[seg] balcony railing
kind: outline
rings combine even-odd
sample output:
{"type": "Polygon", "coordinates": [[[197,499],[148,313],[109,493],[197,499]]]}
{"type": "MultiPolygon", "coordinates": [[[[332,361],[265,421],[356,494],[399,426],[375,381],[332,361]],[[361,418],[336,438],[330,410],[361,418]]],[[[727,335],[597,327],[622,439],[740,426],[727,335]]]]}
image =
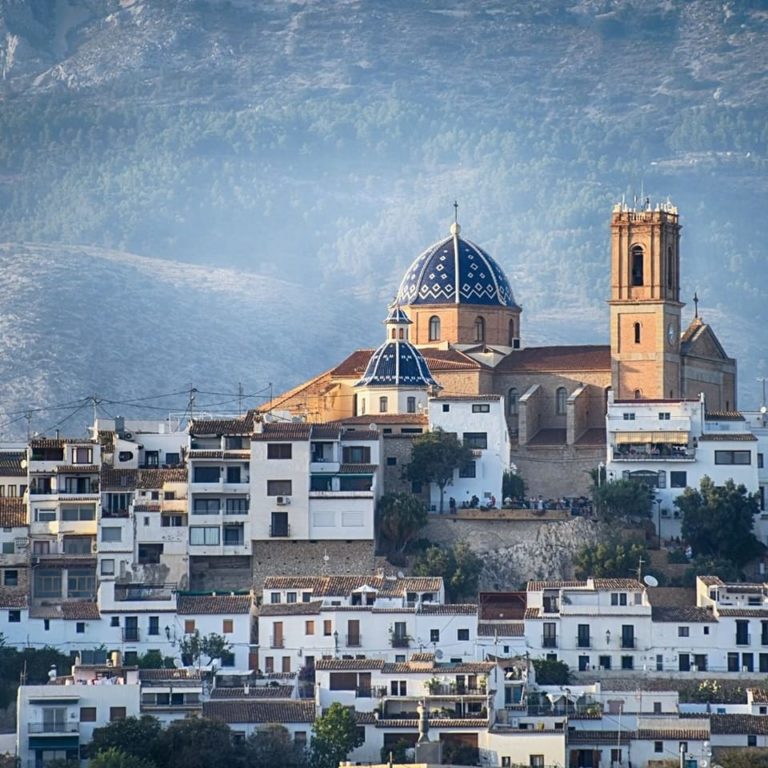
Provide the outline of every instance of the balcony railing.
{"type": "Polygon", "coordinates": [[[542,648],[558,648],[557,637],[549,636],[542,636],[542,648]]]}
{"type": "Polygon", "coordinates": [[[31,734],[46,734],[79,733],[79,723],[75,722],[37,722],[33,723],[28,723],[28,732],[31,734]]]}
{"type": "Polygon", "coordinates": [[[270,647],[275,648],[284,648],[284,638],[281,634],[280,636],[271,636],[270,647]]]}
{"type": "Polygon", "coordinates": [[[291,528],[290,525],[270,525],[270,537],[290,537],[290,532],[291,528]]]}
{"type": "Polygon", "coordinates": [[[137,584],[129,584],[127,585],[116,585],[114,592],[114,600],[120,602],[168,600],[172,600],[176,588],[176,584],[153,585],[137,584]]]}
{"type": "Polygon", "coordinates": [[[691,461],[695,459],[696,449],[680,449],[665,453],[655,453],[644,450],[626,451],[628,452],[613,450],[613,461],[641,462],[656,461],[691,461]]]}
{"type": "Polygon", "coordinates": [[[445,684],[432,685],[427,690],[429,696],[485,696],[487,692],[486,688],[463,686],[449,683],[445,684]]]}
{"type": "Polygon", "coordinates": [[[367,687],[357,688],[355,694],[357,698],[379,698],[387,695],[387,688],[382,686],[374,686],[372,687],[367,687]]]}
{"type": "Polygon", "coordinates": [[[577,636],[576,640],[576,644],[577,648],[584,648],[588,649],[592,647],[592,640],[591,636],[587,637],[588,636],[577,636]]]}
{"type": "Polygon", "coordinates": [[[362,644],[361,640],[361,636],[358,632],[357,634],[348,634],[346,637],[346,645],[349,647],[360,647],[362,644]]]}
{"type": "Polygon", "coordinates": [[[140,634],[138,628],[128,627],[123,627],[122,632],[123,642],[138,642],[140,634]]]}
{"type": "Polygon", "coordinates": [[[409,648],[410,646],[411,639],[409,636],[395,635],[391,635],[390,641],[391,647],[396,648],[409,648]]]}
{"type": "Polygon", "coordinates": [[[636,637],[621,637],[621,648],[626,649],[636,649],[636,637]]]}

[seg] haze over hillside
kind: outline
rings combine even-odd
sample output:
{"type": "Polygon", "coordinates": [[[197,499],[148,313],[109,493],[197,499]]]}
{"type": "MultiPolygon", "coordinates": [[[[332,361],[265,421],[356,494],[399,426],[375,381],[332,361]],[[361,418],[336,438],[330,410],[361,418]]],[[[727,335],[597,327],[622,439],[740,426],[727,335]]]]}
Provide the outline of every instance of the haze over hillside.
{"type": "Polygon", "coordinates": [[[271,379],[279,390],[329,366],[352,348],[379,343],[384,308],[407,265],[423,248],[446,233],[456,198],[464,234],[486,248],[506,268],[523,311],[523,343],[607,342],[608,227],[611,205],[623,196],[673,200],[682,211],[683,297],[698,292],[702,314],[740,365],[740,406],[759,405],[758,376],[768,376],[764,345],[766,264],[768,15],[761,2],[576,1],[378,2],[115,2],[0,1],[0,241],[45,244],[24,261],[15,246],[5,250],[6,281],[0,299],[6,355],[30,350],[1,366],[6,413],[46,399],[73,400],[98,387],[126,398],[149,388],[135,376],[151,375],[163,391],[176,391],[177,384],[241,380],[253,391],[271,379]],[[91,257],[81,245],[134,254],[200,279],[171,289],[172,324],[161,322],[169,275],[125,255],[117,262],[91,257]],[[228,282],[234,293],[213,291],[224,269],[278,280],[266,306],[238,292],[240,277],[228,282]],[[129,286],[126,315],[105,330],[116,288],[103,287],[115,271],[129,286]],[[37,329],[53,330],[82,354],[43,355],[37,329]],[[163,365],[142,365],[143,342],[163,365]],[[33,292],[15,289],[22,278],[38,286],[33,292]]]}

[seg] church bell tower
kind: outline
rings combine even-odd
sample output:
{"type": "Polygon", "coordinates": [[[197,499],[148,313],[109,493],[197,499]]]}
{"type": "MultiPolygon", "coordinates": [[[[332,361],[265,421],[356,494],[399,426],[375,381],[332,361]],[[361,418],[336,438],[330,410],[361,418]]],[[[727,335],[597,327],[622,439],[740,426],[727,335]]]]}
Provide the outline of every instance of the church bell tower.
{"type": "Polygon", "coordinates": [[[679,256],[680,225],[677,208],[669,203],[658,205],[653,209],[647,199],[644,208],[630,207],[623,203],[614,206],[611,222],[611,274],[610,325],[613,392],[616,399],[681,399],[681,310],[684,305],[679,300],[680,261],[679,256]]]}

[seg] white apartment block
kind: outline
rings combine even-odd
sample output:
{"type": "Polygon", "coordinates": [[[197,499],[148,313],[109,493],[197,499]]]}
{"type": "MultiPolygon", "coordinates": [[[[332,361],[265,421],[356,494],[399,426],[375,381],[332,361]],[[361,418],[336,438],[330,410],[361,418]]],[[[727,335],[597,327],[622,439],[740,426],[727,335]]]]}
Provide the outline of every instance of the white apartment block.
{"type": "MultiPolygon", "coordinates": [[[[654,520],[664,539],[680,535],[681,521],[679,512],[674,505],[674,499],[688,487],[698,488],[701,479],[707,475],[718,486],[730,479],[745,486],[749,493],[759,492],[758,466],[759,462],[758,440],[743,415],[737,412],[707,413],[703,394],[698,400],[616,400],[609,390],[606,420],[607,437],[606,480],[639,479],[655,491],[656,501],[653,511],[654,520]]],[[[768,525],[759,520],[754,533],[765,543],[768,539],[768,525]]]]}
{"type": "MultiPolygon", "coordinates": [[[[474,496],[481,506],[502,506],[502,486],[504,472],[510,469],[510,440],[504,408],[504,398],[500,395],[442,395],[428,399],[428,411],[430,430],[440,429],[448,433],[455,433],[460,441],[472,449],[472,458],[468,465],[455,470],[453,479],[446,485],[443,503],[443,512],[449,511],[449,499],[454,498],[457,507],[469,506],[474,496]]],[[[440,489],[433,483],[430,492],[430,507],[432,511],[440,510],[440,489]]]]}

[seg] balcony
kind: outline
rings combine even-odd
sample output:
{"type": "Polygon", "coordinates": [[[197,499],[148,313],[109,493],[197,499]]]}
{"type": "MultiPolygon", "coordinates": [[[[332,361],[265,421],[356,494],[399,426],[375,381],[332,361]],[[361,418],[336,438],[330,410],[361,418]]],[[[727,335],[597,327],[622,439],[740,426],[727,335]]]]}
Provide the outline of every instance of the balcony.
{"type": "Polygon", "coordinates": [[[696,449],[692,448],[682,448],[669,451],[652,452],[644,448],[625,451],[613,450],[613,460],[620,462],[648,462],[661,461],[668,462],[672,461],[687,462],[695,461],[696,453],[696,449]]]}
{"type": "Polygon", "coordinates": [[[576,647],[582,649],[588,649],[592,648],[592,636],[577,636],[576,641],[576,647]]]}
{"type": "Polygon", "coordinates": [[[542,648],[558,648],[557,636],[542,636],[542,648]]]}
{"type": "Polygon", "coordinates": [[[362,643],[361,640],[361,636],[358,632],[357,634],[350,634],[346,636],[346,647],[361,647],[362,643]]]}
{"type": "Polygon", "coordinates": [[[114,591],[114,599],[117,602],[132,601],[145,601],[172,600],[176,586],[175,584],[154,585],[134,584],[128,585],[116,585],[114,591]]]}
{"type": "Polygon", "coordinates": [[[409,648],[412,638],[406,635],[399,635],[395,634],[390,637],[390,643],[391,647],[396,648],[409,648]]]}
{"type": "Polygon", "coordinates": [[[270,647],[280,649],[284,648],[284,638],[281,634],[277,636],[272,636],[270,639],[270,647]]]}
{"type": "Polygon", "coordinates": [[[637,643],[635,637],[621,637],[621,649],[636,649],[637,643]]]}
{"type": "Polygon", "coordinates": [[[290,537],[291,533],[291,525],[270,525],[270,537],[277,538],[286,538],[290,537]]]}
{"type": "Polygon", "coordinates": [[[438,697],[475,696],[479,696],[483,697],[487,695],[487,689],[482,687],[459,685],[452,682],[447,684],[438,684],[427,686],[427,692],[429,696],[438,697]]]}
{"type": "Polygon", "coordinates": [[[388,692],[387,688],[383,686],[375,686],[371,687],[357,688],[355,692],[356,698],[380,698],[386,696],[388,692]]]}
{"type": "Polygon", "coordinates": [[[139,642],[140,633],[138,627],[124,627],[122,630],[122,636],[123,642],[139,642]]]}
{"type": "Polygon", "coordinates": [[[56,722],[44,722],[28,723],[27,727],[30,734],[66,734],[79,733],[79,722],[64,722],[58,721],[56,722]]]}

